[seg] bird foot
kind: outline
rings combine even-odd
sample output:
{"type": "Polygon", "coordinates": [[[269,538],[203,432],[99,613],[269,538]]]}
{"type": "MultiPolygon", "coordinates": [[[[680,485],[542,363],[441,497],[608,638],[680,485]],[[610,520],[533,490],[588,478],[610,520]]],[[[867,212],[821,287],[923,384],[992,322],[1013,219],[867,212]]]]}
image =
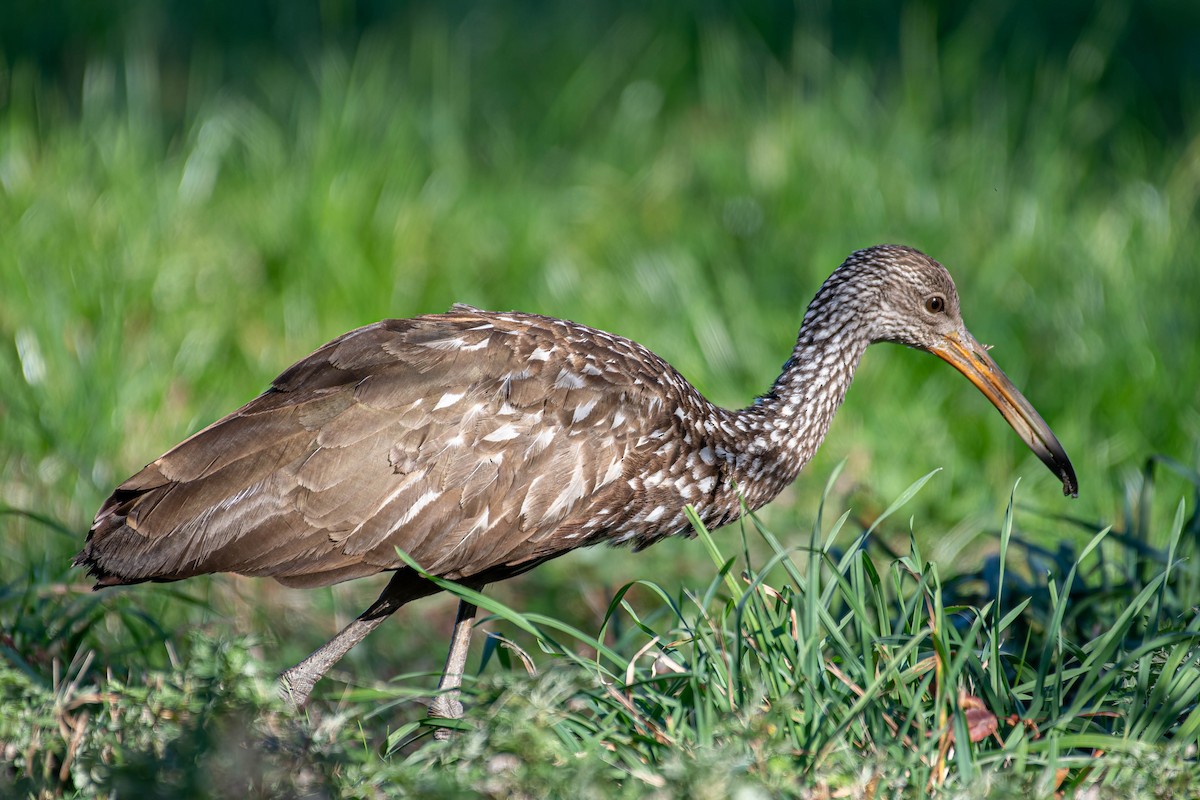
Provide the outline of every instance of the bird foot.
{"type": "MultiPolygon", "coordinates": [[[[439,695],[428,705],[428,716],[432,719],[438,719],[457,720],[462,718],[464,711],[463,705],[458,698],[458,692],[454,691],[439,695]]],[[[438,727],[434,734],[436,740],[448,740],[454,732],[452,728],[438,727]]]]}
{"type": "Polygon", "coordinates": [[[309,700],[318,678],[310,674],[299,666],[287,670],[281,673],[278,682],[278,690],[283,700],[295,710],[299,711],[305,707],[309,700]]]}

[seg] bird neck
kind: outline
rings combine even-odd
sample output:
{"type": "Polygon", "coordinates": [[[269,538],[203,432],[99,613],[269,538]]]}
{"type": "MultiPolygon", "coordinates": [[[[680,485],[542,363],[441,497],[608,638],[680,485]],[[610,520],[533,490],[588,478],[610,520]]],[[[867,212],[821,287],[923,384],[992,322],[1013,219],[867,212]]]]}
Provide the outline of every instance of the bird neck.
{"type": "Polygon", "coordinates": [[[733,413],[735,427],[744,433],[737,438],[734,474],[740,493],[751,510],[761,507],[791,483],[816,452],[845,396],[862,355],[870,341],[857,326],[813,325],[806,319],[792,354],[772,388],[749,407],[733,413]]]}

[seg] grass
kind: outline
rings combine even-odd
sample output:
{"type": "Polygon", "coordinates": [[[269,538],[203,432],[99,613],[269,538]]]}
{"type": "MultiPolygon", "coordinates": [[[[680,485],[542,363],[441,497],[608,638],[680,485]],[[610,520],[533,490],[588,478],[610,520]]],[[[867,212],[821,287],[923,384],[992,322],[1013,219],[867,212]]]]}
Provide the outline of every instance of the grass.
{"type": "MultiPolygon", "coordinates": [[[[257,796],[566,796],[727,797],[742,791],[757,796],[996,796],[1088,789],[1100,796],[1190,796],[1200,785],[1195,756],[1200,734],[1200,622],[1184,599],[1200,582],[1195,551],[1200,541],[1200,517],[1179,505],[1162,550],[1148,545],[1151,531],[1106,529],[1062,543],[1067,573],[1033,571],[1034,587],[1013,570],[1037,561],[1018,535],[1011,501],[1000,525],[993,598],[979,605],[951,601],[957,594],[911,536],[907,554],[879,554],[873,530],[850,533],[845,512],[832,521],[819,513],[806,544],[786,548],[754,518],[742,525],[742,548],[732,554],[699,525],[696,532],[713,565],[692,591],[638,580],[615,593],[597,635],[447,583],[450,592],[480,603],[489,635],[479,675],[468,680],[464,696],[471,715],[451,741],[435,742],[423,716],[394,728],[387,721],[427,699],[429,675],[404,675],[385,685],[351,690],[311,719],[297,720],[280,702],[251,640],[200,632],[187,638],[188,656],[168,672],[144,672],[136,682],[109,678],[100,689],[88,683],[91,653],[55,670],[49,683],[11,657],[0,676],[7,704],[0,739],[13,744],[9,789],[35,795],[98,790],[192,796],[250,792],[257,796]],[[761,539],[772,556],[752,564],[750,539],[761,539]]],[[[878,520],[882,524],[926,484],[928,475],[905,492],[878,520]]]]}
{"type": "Polygon", "coordinates": [[[178,794],[411,793],[728,795],[739,787],[786,795],[831,790],[1045,795],[1055,784],[1129,794],[1195,786],[1195,464],[1200,433],[1200,322],[1188,299],[1200,295],[1196,120],[1169,134],[1124,113],[1138,104],[1093,79],[1124,57],[1113,48],[1111,8],[1090,19],[1067,50],[1100,60],[988,61],[1003,35],[981,17],[948,31],[917,4],[902,13],[897,58],[874,62],[836,49],[819,26],[798,26],[788,60],[721,17],[696,23],[692,35],[636,13],[529,33],[501,14],[485,25],[435,13],[288,60],[260,53],[245,61],[197,47],[180,77],[135,40],[120,56],[89,60],[79,85],[63,88],[17,60],[0,69],[0,515],[6,556],[0,564],[0,744],[12,792],[34,794],[178,794]],[[365,607],[379,587],[367,581],[309,594],[230,576],[92,595],[67,565],[98,505],[118,481],[189,433],[248,399],[289,363],[344,330],[382,318],[440,310],[457,301],[559,315],[631,336],[664,355],[715,400],[737,406],[765,388],[787,354],[804,306],[821,281],[851,249],[885,240],[913,244],[946,262],[959,283],[967,323],[1055,428],[1079,470],[1082,496],[1072,503],[974,390],[931,358],[890,347],[872,348],[822,451],[790,491],[742,531],[662,544],[637,557],[599,549],[578,553],[488,593],[491,638],[471,692],[469,729],[448,745],[416,736],[452,618],[452,597],[427,600],[360,646],[323,686],[314,719],[295,722],[276,705],[269,680],[365,607]],[[969,744],[960,691],[983,702],[1000,736],[969,744]],[[941,468],[898,517],[880,514],[918,474],[941,468]],[[1017,476],[1026,507],[1001,514],[1017,476]],[[523,651],[542,675],[524,677],[523,651]]]}

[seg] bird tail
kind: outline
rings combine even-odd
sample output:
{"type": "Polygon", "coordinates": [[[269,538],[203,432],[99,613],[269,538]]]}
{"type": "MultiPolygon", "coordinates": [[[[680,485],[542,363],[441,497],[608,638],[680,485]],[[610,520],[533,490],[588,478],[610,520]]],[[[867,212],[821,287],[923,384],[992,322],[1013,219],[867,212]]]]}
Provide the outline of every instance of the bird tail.
{"type": "Polygon", "coordinates": [[[96,579],[95,590],[111,586],[136,584],[150,581],[165,582],[178,580],[189,575],[156,575],[145,561],[147,537],[130,526],[129,516],[137,506],[149,500],[153,506],[160,498],[148,497],[154,493],[165,495],[171,486],[167,480],[153,481],[153,475],[162,475],[151,465],[118,487],[98,511],[83,548],[73,559],[72,566],[85,568],[90,576],[96,579]]]}

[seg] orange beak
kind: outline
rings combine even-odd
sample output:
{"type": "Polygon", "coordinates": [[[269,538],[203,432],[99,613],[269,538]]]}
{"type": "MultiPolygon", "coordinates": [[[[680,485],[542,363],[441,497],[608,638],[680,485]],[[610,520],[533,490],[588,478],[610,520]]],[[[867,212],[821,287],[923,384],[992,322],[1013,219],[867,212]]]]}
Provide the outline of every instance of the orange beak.
{"type": "Polygon", "coordinates": [[[1061,444],[1047,424],[975,339],[964,331],[965,339],[953,334],[949,335],[940,343],[929,350],[953,366],[971,381],[1000,412],[1025,443],[1062,482],[1064,495],[1078,497],[1077,479],[1072,465],[1061,444]]]}

